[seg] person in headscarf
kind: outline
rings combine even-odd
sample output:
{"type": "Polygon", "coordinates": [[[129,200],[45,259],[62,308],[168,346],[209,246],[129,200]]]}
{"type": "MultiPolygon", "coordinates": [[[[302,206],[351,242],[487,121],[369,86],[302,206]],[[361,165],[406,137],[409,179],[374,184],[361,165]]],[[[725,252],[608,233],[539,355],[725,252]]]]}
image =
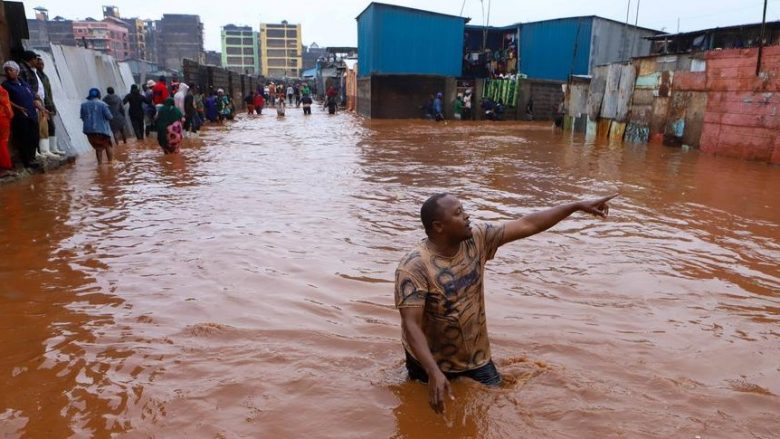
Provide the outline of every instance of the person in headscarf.
{"type": "Polygon", "coordinates": [[[81,104],[80,113],[80,117],[83,121],[83,132],[87,137],[88,141],[95,150],[98,164],[102,164],[102,153],[104,150],[109,163],[113,160],[113,148],[111,140],[111,136],[112,132],[110,122],[113,117],[110,109],[108,105],[100,100],[100,92],[96,87],[89,90],[87,101],[81,104]]]}
{"type": "Polygon", "coordinates": [[[168,98],[158,112],[156,122],[158,143],[166,154],[178,153],[180,149],[180,145],[182,140],[182,121],[183,115],[179,109],[175,107],[174,98],[168,98]]]}
{"type": "Polygon", "coordinates": [[[185,112],[185,103],[184,103],[189,87],[186,83],[182,82],[183,83],[179,83],[177,91],[174,95],[174,101],[176,108],[178,108],[183,115],[185,112]]]}
{"type": "Polygon", "coordinates": [[[107,87],[107,94],[103,100],[108,105],[112,115],[112,118],[109,124],[114,135],[115,142],[118,146],[120,134],[125,145],[127,141],[125,129],[126,125],[125,112],[122,99],[116,95],[113,87],[107,87]]]}
{"type": "Polygon", "coordinates": [[[152,80],[148,80],[143,86],[142,94],[146,101],[144,104],[144,116],[145,134],[147,138],[152,130],[154,132],[154,120],[156,113],[156,107],[153,102],[153,87],[157,84],[152,80]]]}
{"type": "Polygon", "coordinates": [[[30,88],[28,84],[19,78],[20,66],[15,62],[9,61],[2,65],[7,79],[1,85],[8,93],[13,111],[13,117],[11,121],[11,131],[14,142],[17,146],[24,166],[28,168],[37,168],[41,166],[34,163],[36,151],[39,145],[40,135],[38,117],[38,106],[43,106],[39,99],[30,88]]]}
{"type": "Polygon", "coordinates": [[[217,94],[217,105],[219,116],[219,120],[223,121],[226,119],[233,119],[233,110],[232,103],[230,98],[220,87],[217,94]]]}
{"type": "Polygon", "coordinates": [[[143,140],[144,136],[144,126],[145,106],[151,104],[141,92],[136,84],[131,85],[130,93],[125,96],[122,102],[129,105],[129,109],[128,113],[130,118],[134,133],[138,140],[143,140]]]}

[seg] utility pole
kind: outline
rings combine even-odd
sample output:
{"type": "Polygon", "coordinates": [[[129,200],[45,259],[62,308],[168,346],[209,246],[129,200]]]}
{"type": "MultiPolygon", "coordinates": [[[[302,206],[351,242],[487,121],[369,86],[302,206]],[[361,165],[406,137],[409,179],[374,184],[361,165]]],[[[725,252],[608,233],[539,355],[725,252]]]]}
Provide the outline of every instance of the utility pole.
{"type": "Polygon", "coordinates": [[[762,20],[762,24],[761,26],[759,43],[757,60],[756,71],[756,76],[759,76],[761,67],[762,59],[762,55],[764,43],[765,33],[766,16],[768,0],[764,0],[763,16],[762,20]]]}
{"type": "Polygon", "coordinates": [[[639,26],[638,25],[639,10],[640,6],[641,0],[637,0],[636,12],[635,21],[635,26],[639,26]]]}

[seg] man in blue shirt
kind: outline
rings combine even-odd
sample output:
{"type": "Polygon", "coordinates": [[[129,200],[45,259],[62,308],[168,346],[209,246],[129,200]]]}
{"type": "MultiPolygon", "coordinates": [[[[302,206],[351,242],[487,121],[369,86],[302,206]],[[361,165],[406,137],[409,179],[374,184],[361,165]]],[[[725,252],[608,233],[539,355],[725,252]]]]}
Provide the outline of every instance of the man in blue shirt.
{"type": "Polygon", "coordinates": [[[27,83],[19,78],[20,67],[16,62],[8,61],[3,66],[7,80],[2,83],[2,87],[6,89],[9,95],[14,112],[14,116],[11,123],[11,131],[13,142],[19,151],[24,167],[29,168],[35,168],[40,167],[34,161],[40,138],[38,118],[38,107],[43,105],[27,83]]]}

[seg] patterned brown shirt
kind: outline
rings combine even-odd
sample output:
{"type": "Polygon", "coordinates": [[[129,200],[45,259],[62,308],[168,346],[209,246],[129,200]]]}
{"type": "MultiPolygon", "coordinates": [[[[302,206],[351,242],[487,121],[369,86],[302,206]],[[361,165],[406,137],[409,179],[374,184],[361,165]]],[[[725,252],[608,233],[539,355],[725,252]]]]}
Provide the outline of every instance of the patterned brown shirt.
{"type": "MultiPolygon", "coordinates": [[[[434,358],[443,372],[460,372],[479,368],[490,361],[491,356],[486,324],[483,279],[485,263],[493,258],[503,236],[504,227],[490,224],[472,225],[472,238],[462,242],[456,256],[446,257],[433,253],[427,245],[427,239],[422,240],[417,247],[404,257],[397,268],[395,286],[395,304],[397,308],[410,307],[425,307],[422,328],[434,358]]],[[[412,351],[404,337],[403,345],[411,355],[412,351]]]]}

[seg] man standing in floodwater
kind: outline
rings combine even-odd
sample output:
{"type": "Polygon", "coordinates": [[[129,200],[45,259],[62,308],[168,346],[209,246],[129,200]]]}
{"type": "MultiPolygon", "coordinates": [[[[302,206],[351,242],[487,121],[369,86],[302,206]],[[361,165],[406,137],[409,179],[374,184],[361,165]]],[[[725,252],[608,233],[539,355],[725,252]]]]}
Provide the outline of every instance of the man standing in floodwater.
{"type": "Polygon", "coordinates": [[[470,378],[490,386],[501,384],[501,377],[492,361],[487,330],[483,284],[485,263],[492,260],[499,246],[545,231],[579,210],[606,219],[609,209],[607,202],[617,195],[592,200],[569,203],[524,216],[518,219],[501,223],[472,224],[460,201],[452,195],[444,193],[431,196],[421,207],[421,220],[428,236],[402,259],[396,271],[395,288],[395,305],[400,311],[402,322],[402,340],[406,355],[406,367],[411,379],[428,383],[429,403],[437,413],[443,412],[445,396],[451,397],[449,380],[460,377],[470,378]]]}

